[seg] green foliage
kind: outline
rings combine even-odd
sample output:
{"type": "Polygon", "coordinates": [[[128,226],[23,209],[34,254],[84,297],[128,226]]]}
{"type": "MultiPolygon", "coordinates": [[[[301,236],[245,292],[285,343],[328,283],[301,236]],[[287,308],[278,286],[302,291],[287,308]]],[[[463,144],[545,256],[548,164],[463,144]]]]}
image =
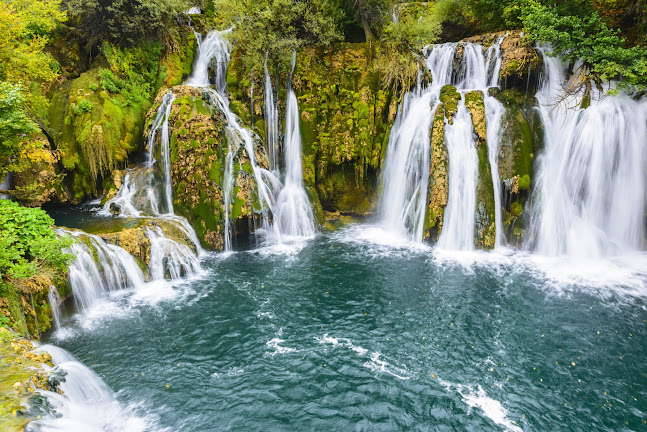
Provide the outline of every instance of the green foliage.
{"type": "Polygon", "coordinates": [[[50,81],[58,74],[58,66],[44,50],[50,35],[55,29],[59,23],[65,20],[65,14],[59,10],[60,0],[12,0],[3,2],[3,6],[0,12],[0,81],[8,81],[14,83],[22,82],[28,85],[37,80],[50,81]]]}
{"type": "Polygon", "coordinates": [[[590,90],[591,80],[601,88],[601,81],[620,80],[620,88],[635,86],[640,89],[647,88],[647,49],[641,46],[625,47],[625,40],[618,30],[610,28],[597,12],[590,7],[577,10],[568,10],[562,15],[558,9],[546,6],[535,0],[529,0],[527,5],[523,10],[521,17],[524,27],[532,39],[548,43],[552,46],[551,54],[561,56],[565,62],[572,63],[582,60],[583,66],[576,73],[580,76],[573,82],[577,85],[584,84],[590,90]]]}
{"type": "Polygon", "coordinates": [[[99,89],[99,85],[95,83],[90,83],[88,87],[93,91],[95,91],[99,89]]]}
{"type": "Polygon", "coordinates": [[[235,24],[231,37],[243,54],[243,63],[247,71],[261,74],[265,60],[272,71],[289,70],[292,53],[299,48],[307,44],[316,45],[325,45],[341,39],[338,24],[342,16],[340,7],[332,0],[324,0],[315,2],[307,0],[266,0],[244,1],[220,0],[215,5],[225,19],[235,24]]]}
{"type": "Polygon", "coordinates": [[[71,244],[71,240],[58,238],[53,229],[53,221],[42,209],[21,207],[16,203],[6,200],[0,200],[0,278],[24,279],[34,276],[44,270],[49,270],[55,273],[65,273],[72,256],[61,252],[63,248],[67,247],[71,244]]]}
{"type": "Polygon", "coordinates": [[[101,49],[108,62],[110,69],[102,69],[100,75],[102,87],[112,93],[121,93],[125,98],[124,106],[136,105],[148,100],[152,97],[156,86],[159,69],[159,62],[163,48],[159,43],[146,43],[133,47],[121,49],[113,45],[104,42],[101,49]]]}
{"type": "Polygon", "coordinates": [[[161,40],[165,39],[167,27],[171,27],[172,21],[176,16],[189,9],[195,3],[188,0],[68,0],[67,4],[70,16],[76,23],[79,30],[87,42],[88,51],[105,41],[122,45],[133,45],[145,40],[156,37],[161,40]]]}
{"type": "Polygon", "coordinates": [[[74,110],[73,110],[76,115],[80,115],[87,112],[90,112],[92,108],[92,104],[87,100],[83,99],[84,100],[80,100],[74,108],[74,110]]]}
{"type": "Polygon", "coordinates": [[[38,127],[28,114],[26,106],[26,98],[21,86],[18,84],[12,84],[5,82],[0,82],[0,176],[4,176],[5,173],[10,170],[12,162],[11,158],[19,153],[24,139],[31,134],[39,130],[38,127]]]}

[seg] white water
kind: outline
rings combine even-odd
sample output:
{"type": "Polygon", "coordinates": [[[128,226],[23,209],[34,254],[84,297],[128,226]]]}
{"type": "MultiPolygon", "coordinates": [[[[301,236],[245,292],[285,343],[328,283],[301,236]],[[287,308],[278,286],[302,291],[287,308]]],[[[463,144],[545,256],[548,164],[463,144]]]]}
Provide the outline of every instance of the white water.
{"type": "MultiPolygon", "coordinates": [[[[302,149],[300,127],[300,118],[297,97],[289,84],[286,108],[286,119],[284,148],[285,158],[285,173],[284,184],[278,196],[274,213],[277,230],[282,236],[293,237],[312,237],[315,233],[314,219],[311,206],[303,185],[302,156],[302,149]]],[[[296,52],[293,59],[292,71],[296,63],[296,52]]]]}
{"type": "Polygon", "coordinates": [[[63,394],[46,391],[39,391],[48,401],[56,413],[46,414],[26,426],[25,430],[29,432],[82,432],[119,431],[140,432],[160,429],[154,416],[150,415],[143,416],[135,413],[136,405],[125,406],[118,402],[115,395],[97,374],[78,361],[65,350],[51,345],[44,345],[37,350],[44,351],[52,355],[53,362],[55,365],[54,374],[64,373],[65,377],[59,387],[63,394]]]}
{"type": "MultiPolygon", "coordinates": [[[[484,88],[484,102],[486,114],[488,157],[490,164],[493,183],[495,206],[495,225],[496,231],[495,244],[495,248],[501,246],[505,238],[503,227],[503,216],[501,183],[498,168],[499,150],[502,119],[505,112],[505,106],[494,97],[490,96],[488,91],[484,88]]],[[[487,50],[486,71],[489,77],[488,82],[488,87],[499,87],[499,76],[502,59],[500,49],[500,45],[505,37],[501,37],[487,50]]]]}
{"type": "Polygon", "coordinates": [[[110,215],[111,206],[117,206],[120,210],[118,215],[129,217],[138,217],[144,214],[153,215],[173,214],[173,208],[170,155],[170,134],[168,122],[173,102],[175,98],[174,93],[170,92],[165,95],[153,121],[148,139],[147,161],[143,166],[127,171],[121,187],[114,198],[106,202],[101,213],[105,215],[110,215]],[[160,135],[160,152],[162,161],[161,165],[156,165],[155,152],[158,131],[160,135]],[[161,187],[157,184],[156,171],[159,167],[163,181],[161,187]]]}
{"type": "Polygon", "coordinates": [[[566,69],[559,59],[545,55],[543,77],[536,95],[544,122],[545,148],[539,159],[531,224],[537,252],[542,255],[589,259],[622,255],[644,249],[646,196],[645,173],[647,166],[647,100],[637,101],[625,95],[607,96],[600,100],[593,99],[590,108],[580,109],[576,105],[582,95],[570,96],[560,103],[567,80],[566,69]]]}
{"type": "Polygon", "coordinates": [[[285,140],[285,185],[279,180],[278,119],[278,111],[274,98],[269,75],[266,69],[266,122],[268,126],[269,170],[259,166],[256,160],[256,150],[252,132],[240,125],[239,120],[230,109],[226,84],[226,72],[232,46],[224,39],[229,30],[224,32],[215,31],[208,34],[200,44],[199,55],[194,72],[186,84],[203,88],[211,94],[213,101],[225,116],[227,122],[226,133],[228,140],[228,153],[226,157],[225,176],[223,183],[223,194],[225,201],[225,251],[230,251],[232,235],[230,215],[230,205],[233,199],[233,192],[235,184],[234,155],[244,146],[252,167],[263,217],[263,229],[267,241],[271,244],[280,244],[290,238],[312,237],[315,231],[311,208],[303,186],[301,160],[301,140],[299,130],[299,118],[298,105],[293,92],[289,88],[285,140]],[[208,69],[214,58],[217,62],[215,91],[210,88],[208,69]],[[274,222],[270,223],[270,214],[274,215],[274,222]]]}
{"type": "Polygon", "coordinates": [[[151,253],[149,267],[150,275],[152,280],[177,279],[200,272],[200,263],[198,258],[194,252],[187,246],[165,237],[162,229],[158,227],[155,229],[147,228],[147,234],[150,240],[151,246],[151,253]]]}
{"type": "Polygon", "coordinates": [[[59,229],[58,234],[62,236],[70,236],[76,238],[76,242],[70,246],[70,252],[76,257],[69,268],[69,279],[72,289],[73,297],[78,310],[89,309],[97,300],[106,296],[109,292],[124,288],[139,287],[145,283],[145,277],[134,258],[123,249],[117,246],[104,242],[100,237],[84,233],[80,231],[70,231],[59,229]]]}
{"type": "Polygon", "coordinates": [[[51,285],[48,295],[48,302],[50,306],[52,313],[52,329],[56,330],[60,329],[61,325],[60,309],[61,299],[58,291],[55,286],[51,285]]]}
{"type": "MultiPolygon", "coordinates": [[[[7,173],[4,178],[0,184],[0,189],[5,190],[11,190],[12,188],[12,173],[7,173]]],[[[0,194],[0,199],[11,199],[11,196],[6,194],[0,194]]]]}
{"type": "Polygon", "coordinates": [[[474,234],[478,169],[478,159],[472,132],[472,121],[470,115],[463,101],[459,101],[458,110],[454,117],[453,125],[446,125],[446,137],[449,159],[449,192],[442,233],[438,242],[439,248],[447,250],[474,250],[474,234]]]}
{"type": "Polygon", "coordinates": [[[265,64],[265,72],[264,113],[266,125],[267,144],[270,170],[275,172],[279,171],[280,144],[279,139],[279,116],[277,103],[275,102],[274,93],[270,76],[267,68],[267,64],[265,64]]]}
{"type": "Polygon", "coordinates": [[[422,240],[423,221],[426,207],[427,186],[429,171],[429,159],[430,139],[429,134],[432,118],[431,104],[438,93],[430,89],[420,90],[405,95],[405,96],[395,120],[389,140],[384,171],[382,175],[383,190],[379,210],[382,225],[404,237],[414,241],[422,240]]]}
{"type": "Polygon", "coordinates": [[[471,118],[464,104],[464,95],[467,91],[479,90],[483,93],[486,111],[487,139],[488,151],[494,185],[497,236],[496,245],[500,243],[502,227],[502,215],[498,166],[499,131],[504,108],[495,98],[488,95],[488,86],[498,86],[498,73],[501,64],[500,39],[487,52],[487,61],[479,44],[462,44],[464,49],[463,60],[458,70],[454,70],[454,58],[459,44],[451,43],[431,47],[428,53],[426,64],[432,76],[431,86],[424,88],[419,84],[417,89],[405,96],[392,127],[381,181],[382,189],[379,210],[381,224],[387,230],[398,234],[414,242],[422,242],[429,170],[429,135],[433,111],[439,98],[440,90],[444,85],[451,84],[463,95],[453,125],[446,124],[446,143],[449,155],[449,195],[439,247],[456,250],[473,250],[473,243],[478,165],[471,118]]]}

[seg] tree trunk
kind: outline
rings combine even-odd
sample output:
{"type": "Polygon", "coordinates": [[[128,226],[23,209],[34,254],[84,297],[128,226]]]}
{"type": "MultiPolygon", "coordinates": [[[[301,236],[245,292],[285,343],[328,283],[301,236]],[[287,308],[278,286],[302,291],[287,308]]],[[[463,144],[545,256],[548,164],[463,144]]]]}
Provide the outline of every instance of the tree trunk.
{"type": "Polygon", "coordinates": [[[374,38],[373,34],[370,28],[368,20],[365,9],[364,8],[364,0],[359,0],[359,11],[365,35],[366,42],[371,42],[374,38]]]}

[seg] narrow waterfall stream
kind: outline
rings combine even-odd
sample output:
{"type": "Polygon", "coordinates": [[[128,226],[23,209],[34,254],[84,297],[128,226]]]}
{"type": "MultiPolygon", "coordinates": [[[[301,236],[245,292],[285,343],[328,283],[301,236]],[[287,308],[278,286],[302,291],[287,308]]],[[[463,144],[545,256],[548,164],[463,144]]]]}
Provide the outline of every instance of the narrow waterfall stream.
{"type": "Polygon", "coordinates": [[[432,118],[431,104],[434,99],[433,89],[419,89],[405,96],[395,120],[389,140],[384,171],[382,175],[382,196],[379,207],[379,215],[384,226],[413,241],[421,241],[426,200],[427,184],[429,172],[429,130],[432,118]]]}
{"type": "Polygon", "coordinates": [[[287,96],[285,130],[284,137],[285,174],[282,188],[277,198],[275,212],[276,224],[280,235],[290,238],[306,238],[314,236],[315,232],[314,220],[311,205],[309,201],[303,184],[302,151],[300,125],[300,115],[297,98],[292,88],[291,79],[296,63],[296,51],[293,58],[287,96]]]}
{"type": "Polygon", "coordinates": [[[422,242],[429,169],[429,137],[432,115],[439,100],[441,88],[451,83],[461,94],[453,124],[446,123],[446,143],[449,155],[449,192],[448,205],[445,211],[445,223],[438,244],[440,248],[451,250],[474,250],[474,233],[478,161],[473,136],[474,132],[470,114],[465,106],[465,93],[476,89],[482,92],[485,108],[488,154],[494,188],[495,205],[496,245],[500,245],[502,237],[502,212],[498,168],[498,153],[500,126],[505,107],[488,93],[488,88],[498,86],[498,73],[501,63],[500,44],[503,38],[499,38],[487,51],[487,61],[480,44],[462,43],[463,52],[459,70],[453,69],[458,43],[448,43],[430,48],[426,63],[433,80],[427,88],[418,83],[417,89],[404,97],[392,128],[381,181],[382,187],[379,209],[381,224],[388,229],[414,242],[422,242]]]}

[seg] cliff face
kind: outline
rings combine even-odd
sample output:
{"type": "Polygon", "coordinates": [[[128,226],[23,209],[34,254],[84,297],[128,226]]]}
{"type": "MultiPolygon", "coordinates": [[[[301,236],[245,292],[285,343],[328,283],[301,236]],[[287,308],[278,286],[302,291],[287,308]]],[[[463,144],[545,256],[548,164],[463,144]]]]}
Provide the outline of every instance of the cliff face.
{"type": "Polygon", "coordinates": [[[396,110],[397,102],[392,93],[381,86],[381,79],[378,64],[381,46],[374,44],[340,44],[327,49],[309,48],[299,53],[297,67],[293,81],[299,101],[303,141],[304,179],[306,186],[315,189],[324,210],[356,215],[366,215],[372,213],[376,204],[378,179],[396,110]]]}

